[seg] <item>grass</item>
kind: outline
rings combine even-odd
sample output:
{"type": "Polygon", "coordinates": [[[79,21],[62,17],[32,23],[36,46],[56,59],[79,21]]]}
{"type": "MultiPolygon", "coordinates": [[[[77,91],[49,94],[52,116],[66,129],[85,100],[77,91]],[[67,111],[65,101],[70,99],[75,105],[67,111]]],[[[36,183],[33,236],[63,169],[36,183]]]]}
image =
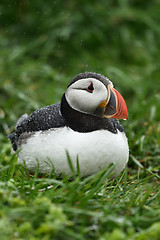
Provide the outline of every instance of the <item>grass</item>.
{"type": "Polygon", "coordinates": [[[0,193],[1,201],[1,219],[0,223],[1,235],[1,239],[5,238],[12,239],[54,239],[79,239],[113,239],[151,239],[151,237],[158,239],[160,234],[159,225],[160,218],[159,215],[159,206],[160,202],[159,197],[159,177],[150,172],[139,171],[139,176],[127,177],[127,168],[124,172],[121,177],[112,180],[108,180],[113,166],[100,172],[95,175],[82,179],[81,180],[78,176],[71,180],[64,176],[62,179],[56,179],[53,175],[46,178],[39,179],[36,175],[32,177],[25,173],[25,169],[17,164],[14,157],[10,161],[7,166],[1,168],[1,189],[0,193]]]}
{"type": "Polygon", "coordinates": [[[62,1],[51,3],[39,0],[31,3],[27,1],[1,2],[0,7],[1,28],[0,45],[0,160],[0,239],[32,239],[84,239],[117,240],[121,239],[138,240],[160,239],[160,169],[159,165],[160,159],[160,114],[159,110],[160,102],[159,74],[160,50],[160,31],[159,27],[160,5],[158,1],[147,2],[143,1],[100,1],[93,3],[82,1],[70,1],[66,3],[62,1]],[[18,117],[25,112],[30,113],[39,107],[54,103],[59,101],[67,85],[74,75],[84,71],[96,71],[109,77],[113,82],[115,86],[122,94],[127,102],[129,113],[129,121],[122,122],[128,137],[130,148],[130,161],[124,172],[117,178],[110,180],[110,173],[112,166],[92,176],[82,179],[78,176],[70,180],[63,176],[61,180],[56,178],[53,173],[49,176],[38,178],[36,173],[31,177],[24,168],[17,163],[17,156],[10,153],[11,145],[6,136],[13,130],[18,117]]]}

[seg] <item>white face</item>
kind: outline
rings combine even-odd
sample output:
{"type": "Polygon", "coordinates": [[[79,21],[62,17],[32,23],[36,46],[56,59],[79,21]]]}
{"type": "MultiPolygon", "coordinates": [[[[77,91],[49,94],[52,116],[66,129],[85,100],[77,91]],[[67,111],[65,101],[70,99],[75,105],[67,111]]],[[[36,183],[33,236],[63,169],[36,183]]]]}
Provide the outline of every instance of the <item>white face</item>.
{"type": "Polygon", "coordinates": [[[94,114],[94,113],[101,103],[106,100],[109,99],[108,92],[106,86],[100,81],[94,78],[84,78],[86,79],[81,79],[72,84],[66,91],[65,94],[66,99],[69,105],[74,109],[80,112],[86,113],[89,114],[94,114]]]}

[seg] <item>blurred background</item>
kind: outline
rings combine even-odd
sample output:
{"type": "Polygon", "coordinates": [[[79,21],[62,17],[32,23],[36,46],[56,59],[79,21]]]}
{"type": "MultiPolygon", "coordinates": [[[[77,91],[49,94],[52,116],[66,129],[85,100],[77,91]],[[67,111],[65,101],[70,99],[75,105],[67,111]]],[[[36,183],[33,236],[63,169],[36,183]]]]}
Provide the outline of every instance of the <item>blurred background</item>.
{"type": "Polygon", "coordinates": [[[5,162],[10,155],[10,144],[5,135],[13,131],[17,120],[23,113],[30,113],[40,107],[60,101],[62,95],[67,85],[73,77],[81,72],[88,71],[98,72],[106,76],[113,82],[116,89],[120,91],[127,102],[129,114],[129,121],[121,121],[129,139],[131,159],[129,165],[132,169],[132,174],[137,160],[152,170],[158,171],[158,163],[160,159],[160,47],[160,1],[156,0],[149,1],[141,0],[101,0],[97,1],[73,0],[64,1],[22,0],[1,0],[0,5],[0,139],[1,143],[0,147],[0,151],[5,162]]]}

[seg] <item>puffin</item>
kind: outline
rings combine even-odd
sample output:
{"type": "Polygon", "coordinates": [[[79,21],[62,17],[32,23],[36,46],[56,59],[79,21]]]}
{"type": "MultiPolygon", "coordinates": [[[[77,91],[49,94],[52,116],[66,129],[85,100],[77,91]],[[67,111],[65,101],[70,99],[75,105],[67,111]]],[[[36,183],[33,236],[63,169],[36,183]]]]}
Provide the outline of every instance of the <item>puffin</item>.
{"type": "Polygon", "coordinates": [[[129,158],[129,150],[128,141],[124,129],[118,119],[128,119],[128,114],[126,102],[120,93],[113,87],[113,83],[106,77],[100,74],[93,72],[85,72],[79,74],[73,78],[67,87],[62,97],[60,102],[39,109],[30,114],[23,114],[18,120],[15,127],[15,131],[8,136],[12,144],[12,150],[18,154],[18,161],[27,168],[29,173],[34,174],[37,168],[40,175],[49,174],[54,170],[55,174],[59,176],[64,173],[67,176],[73,176],[73,169],[76,174],[79,172],[81,177],[85,177],[94,174],[112,164],[114,164],[113,176],[118,176],[126,166],[129,158]],[[72,165],[72,170],[68,159],[69,158],[72,165]]]}

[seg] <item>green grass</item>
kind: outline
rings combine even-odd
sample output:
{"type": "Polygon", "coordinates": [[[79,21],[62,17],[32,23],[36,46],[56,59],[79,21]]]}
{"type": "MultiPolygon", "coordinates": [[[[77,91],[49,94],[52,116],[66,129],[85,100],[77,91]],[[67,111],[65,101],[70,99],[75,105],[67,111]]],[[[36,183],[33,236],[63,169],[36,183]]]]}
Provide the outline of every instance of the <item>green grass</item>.
{"type": "Polygon", "coordinates": [[[160,119],[160,77],[159,73],[160,67],[160,30],[159,25],[160,17],[160,1],[127,1],[123,0],[115,1],[98,1],[94,3],[83,1],[69,1],[45,2],[41,0],[32,2],[15,0],[17,1],[1,1],[0,6],[0,95],[0,239],[29,239],[33,240],[38,239],[82,239],[119,240],[123,239],[140,240],[160,239],[160,119]],[[109,180],[112,166],[92,176],[82,179],[78,176],[71,180],[64,176],[59,180],[52,174],[43,178],[37,178],[37,171],[34,176],[30,176],[24,168],[17,163],[17,157],[10,153],[11,145],[6,136],[13,130],[19,116],[25,112],[30,113],[39,107],[58,102],[70,80],[77,74],[86,71],[94,71],[104,74],[112,80],[115,86],[122,94],[127,102],[130,120],[122,122],[129,140],[130,150],[130,158],[128,166],[120,176],[113,180],[109,180]]]}

